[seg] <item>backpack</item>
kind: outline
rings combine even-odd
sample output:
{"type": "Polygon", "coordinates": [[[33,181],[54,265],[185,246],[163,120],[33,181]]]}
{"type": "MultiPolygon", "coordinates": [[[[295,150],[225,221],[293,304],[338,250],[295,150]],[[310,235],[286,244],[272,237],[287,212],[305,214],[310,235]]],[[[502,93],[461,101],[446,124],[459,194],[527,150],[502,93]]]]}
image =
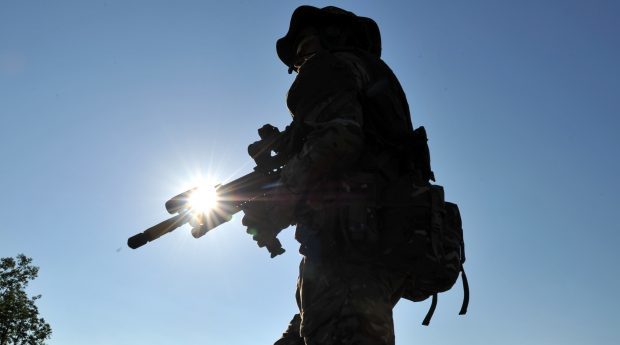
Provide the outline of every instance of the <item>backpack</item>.
{"type": "Polygon", "coordinates": [[[411,278],[405,289],[403,297],[415,302],[423,301],[432,296],[431,306],[422,324],[428,325],[437,305],[438,294],[450,290],[461,274],[464,292],[464,299],[459,315],[466,314],[469,301],[469,290],[467,278],[464,270],[465,254],[462,224],[458,205],[444,200],[444,190],[442,186],[430,184],[426,178],[421,184],[420,176],[433,177],[430,167],[430,158],[425,130],[421,126],[414,133],[410,141],[411,157],[418,169],[403,175],[397,180],[388,184],[381,197],[382,206],[381,222],[387,231],[384,246],[390,253],[394,266],[410,270],[411,278]]]}
{"type": "Polygon", "coordinates": [[[464,291],[464,300],[459,314],[465,314],[469,303],[469,286],[463,266],[465,259],[464,241],[460,213],[457,204],[445,201],[443,187],[431,184],[435,177],[431,169],[427,135],[424,126],[414,129],[404,91],[390,68],[381,60],[358,51],[356,55],[363,60],[372,81],[360,96],[364,117],[363,129],[367,148],[374,148],[362,160],[372,167],[388,166],[390,162],[397,162],[398,167],[391,166],[379,172],[389,177],[389,181],[379,197],[379,222],[385,231],[381,235],[385,254],[391,266],[411,272],[411,280],[404,292],[404,298],[417,302],[432,296],[432,303],[422,325],[428,325],[436,307],[439,293],[449,290],[461,274],[464,291]],[[394,169],[399,171],[395,179],[392,173],[394,169]]]}

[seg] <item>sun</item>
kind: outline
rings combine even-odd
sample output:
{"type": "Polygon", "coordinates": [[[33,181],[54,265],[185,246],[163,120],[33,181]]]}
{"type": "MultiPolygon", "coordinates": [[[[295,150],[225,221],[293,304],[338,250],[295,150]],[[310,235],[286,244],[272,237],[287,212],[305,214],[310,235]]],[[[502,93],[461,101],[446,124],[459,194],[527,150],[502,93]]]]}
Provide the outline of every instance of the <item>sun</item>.
{"type": "Polygon", "coordinates": [[[218,196],[215,187],[202,184],[195,188],[195,189],[191,194],[188,199],[188,203],[190,210],[194,213],[203,214],[207,214],[216,208],[218,201],[218,196]]]}

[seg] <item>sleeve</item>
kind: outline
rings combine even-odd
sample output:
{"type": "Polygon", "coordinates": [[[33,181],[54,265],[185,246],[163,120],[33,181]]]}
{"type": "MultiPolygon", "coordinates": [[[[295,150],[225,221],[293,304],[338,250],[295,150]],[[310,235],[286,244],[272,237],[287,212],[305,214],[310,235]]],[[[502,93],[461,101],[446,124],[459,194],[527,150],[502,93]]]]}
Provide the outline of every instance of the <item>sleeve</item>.
{"type": "Polygon", "coordinates": [[[282,171],[282,181],[292,192],[301,193],[320,179],[344,171],[353,166],[361,155],[364,141],[363,130],[363,114],[359,95],[367,78],[361,65],[352,54],[338,55],[327,52],[322,52],[315,55],[302,66],[296,79],[288,93],[287,104],[296,121],[301,121],[308,130],[303,147],[287,164],[282,171]]]}

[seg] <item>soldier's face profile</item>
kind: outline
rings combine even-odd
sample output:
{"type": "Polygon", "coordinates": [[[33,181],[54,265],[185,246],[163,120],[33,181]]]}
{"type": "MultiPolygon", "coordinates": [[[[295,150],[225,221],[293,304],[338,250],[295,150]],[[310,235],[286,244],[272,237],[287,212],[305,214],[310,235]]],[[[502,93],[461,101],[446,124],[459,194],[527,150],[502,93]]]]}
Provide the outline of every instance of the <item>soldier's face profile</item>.
{"type": "Polygon", "coordinates": [[[296,41],[296,47],[294,67],[297,72],[305,62],[315,54],[322,49],[322,45],[321,45],[317,30],[313,28],[309,28],[304,30],[297,36],[296,41]]]}

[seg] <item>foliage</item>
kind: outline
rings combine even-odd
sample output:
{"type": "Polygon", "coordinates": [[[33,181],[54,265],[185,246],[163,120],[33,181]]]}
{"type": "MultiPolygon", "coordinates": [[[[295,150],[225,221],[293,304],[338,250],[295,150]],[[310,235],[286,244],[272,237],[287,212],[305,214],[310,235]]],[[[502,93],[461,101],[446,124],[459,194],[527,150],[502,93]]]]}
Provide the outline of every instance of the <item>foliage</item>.
{"type": "Polygon", "coordinates": [[[37,277],[39,268],[32,265],[32,259],[21,254],[14,258],[9,257],[0,259],[0,345],[40,345],[51,336],[52,331],[50,326],[43,318],[39,318],[39,312],[35,302],[41,295],[34,296],[29,298],[25,291],[29,282],[37,277]]]}

